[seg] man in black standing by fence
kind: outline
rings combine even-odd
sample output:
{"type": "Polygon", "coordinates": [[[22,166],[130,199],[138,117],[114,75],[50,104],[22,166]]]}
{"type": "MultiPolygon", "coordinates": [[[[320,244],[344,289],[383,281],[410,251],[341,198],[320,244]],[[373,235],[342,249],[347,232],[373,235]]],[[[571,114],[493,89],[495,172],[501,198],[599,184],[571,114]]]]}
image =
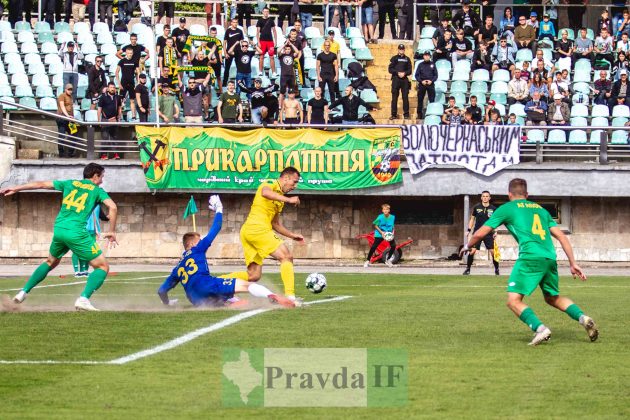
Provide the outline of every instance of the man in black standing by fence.
{"type": "MultiPolygon", "coordinates": [[[[109,82],[106,93],[102,95],[98,105],[98,118],[99,122],[118,122],[121,120],[122,112],[122,99],[116,92],[116,86],[114,82],[109,82]]],[[[115,146],[116,132],[116,125],[103,126],[101,133],[103,142],[107,149],[111,149],[115,146]]],[[[109,158],[109,153],[106,151],[101,154],[101,159],[105,160],[109,158]]],[[[113,159],[120,159],[118,153],[114,149],[113,159]]]]}
{"type": "Polygon", "coordinates": [[[425,51],[423,54],[423,60],[419,63],[414,76],[418,84],[418,102],[417,106],[419,119],[423,119],[424,100],[425,94],[428,94],[428,99],[429,103],[434,102],[435,98],[435,84],[434,84],[438,77],[438,73],[435,65],[431,60],[431,56],[429,51],[425,51]]]}
{"type": "Polygon", "coordinates": [[[404,119],[410,118],[409,109],[409,90],[411,84],[408,77],[412,72],[412,66],[410,58],[405,55],[405,47],[403,43],[398,46],[398,54],[392,57],[389,64],[388,70],[391,75],[392,85],[392,91],[391,114],[390,120],[394,120],[398,119],[397,110],[397,105],[399,93],[402,93],[404,119]]]}

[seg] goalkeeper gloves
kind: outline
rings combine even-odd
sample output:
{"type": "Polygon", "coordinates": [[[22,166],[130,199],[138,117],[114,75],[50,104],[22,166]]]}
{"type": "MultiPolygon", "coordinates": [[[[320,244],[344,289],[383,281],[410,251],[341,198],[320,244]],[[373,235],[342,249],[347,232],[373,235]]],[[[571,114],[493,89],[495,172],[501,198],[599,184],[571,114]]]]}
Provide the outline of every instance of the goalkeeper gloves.
{"type": "Polygon", "coordinates": [[[209,199],[209,209],[212,211],[216,213],[222,213],[223,209],[223,206],[221,201],[218,195],[211,195],[209,199]]]}

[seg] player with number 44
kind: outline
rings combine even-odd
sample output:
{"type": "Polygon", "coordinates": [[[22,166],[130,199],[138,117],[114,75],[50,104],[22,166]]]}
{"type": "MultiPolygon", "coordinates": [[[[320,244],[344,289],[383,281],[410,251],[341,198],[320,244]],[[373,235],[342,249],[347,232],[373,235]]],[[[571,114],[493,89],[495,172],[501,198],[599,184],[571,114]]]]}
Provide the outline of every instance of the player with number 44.
{"type": "Polygon", "coordinates": [[[54,224],[53,236],[49,251],[49,257],[32,274],[24,287],[13,299],[15,303],[21,303],[25,300],[28,293],[38,284],[45,279],[49,272],[57,266],[64,255],[70,250],[82,260],[88,261],[94,270],[88,277],[85,288],[81,295],[75,302],[76,310],[96,311],[89,299],[95,291],[99,289],[105,280],[109,269],[108,263],[93,235],[88,232],[86,227],[87,221],[95,206],[102,204],[108,208],[109,226],[109,232],[101,233],[101,238],[108,240],[109,247],[117,246],[115,231],[117,212],[116,204],[100,186],[103,181],[105,170],[101,165],[90,163],[83,169],[83,180],[62,180],[34,182],[0,190],[0,196],[10,196],[20,191],[33,190],[54,190],[61,191],[63,195],[62,205],[54,224]]]}

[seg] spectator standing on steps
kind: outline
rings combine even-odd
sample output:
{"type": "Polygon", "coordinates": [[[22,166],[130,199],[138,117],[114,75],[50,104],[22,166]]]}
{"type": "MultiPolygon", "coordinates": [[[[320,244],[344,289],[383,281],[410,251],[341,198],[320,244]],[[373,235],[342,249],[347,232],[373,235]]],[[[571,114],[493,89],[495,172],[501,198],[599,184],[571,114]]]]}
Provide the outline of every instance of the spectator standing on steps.
{"type": "Polygon", "coordinates": [[[78,69],[79,63],[83,58],[83,54],[79,51],[75,49],[76,47],[73,41],[62,44],[59,50],[59,55],[62,61],[63,67],[63,85],[71,84],[73,87],[73,101],[76,101],[76,94],[78,83],[78,69]]]}
{"type": "MultiPolygon", "coordinates": [[[[73,104],[73,88],[72,84],[66,84],[65,87],[64,92],[57,97],[57,113],[61,116],[68,118],[73,118],[74,111],[73,104]]],[[[66,134],[69,134],[69,121],[64,119],[59,118],[56,120],[58,129],[58,149],[60,158],[68,157],[70,158],[74,157],[74,149],[69,147],[65,147],[63,143],[66,138],[66,134]]]]}
{"type": "Polygon", "coordinates": [[[356,125],[359,124],[359,108],[362,104],[367,110],[371,110],[374,108],[354,94],[354,88],[350,85],[345,88],[346,96],[340,97],[330,105],[329,109],[333,109],[340,105],[342,106],[342,124],[356,125]]]}
{"type": "Polygon", "coordinates": [[[424,99],[425,95],[428,95],[428,101],[430,103],[435,101],[435,82],[438,78],[438,73],[435,65],[431,60],[430,50],[423,53],[423,60],[418,65],[414,77],[418,84],[417,86],[418,90],[418,118],[423,119],[424,99]]]}
{"type": "Polygon", "coordinates": [[[408,77],[412,72],[412,66],[410,58],[405,55],[405,47],[403,43],[398,46],[398,54],[392,57],[389,64],[388,70],[391,75],[392,85],[392,91],[391,114],[390,120],[398,119],[397,110],[397,105],[399,93],[402,93],[404,119],[410,118],[409,111],[409,90],[411,84],[408,77]]]}
{"type": "MultiPolygon", "coordinates": [[[[101,96],[98,106],[98,122],[120,122],[122,115],[122,99],[116,92],[116,86],[114,82],[109,82],[106,93],[101,96]]],[[[109,148],[115,146],[116,134],[117,132],[116,125],[103,126],[101,133],[105,146],[109,148]]],[[[101,155],[101,159],[105,160],[109,158],[109,154],[105,152],[101,155]]],[[[120,159],[118,153],[114,152],[113,159],[120,159]]]]}

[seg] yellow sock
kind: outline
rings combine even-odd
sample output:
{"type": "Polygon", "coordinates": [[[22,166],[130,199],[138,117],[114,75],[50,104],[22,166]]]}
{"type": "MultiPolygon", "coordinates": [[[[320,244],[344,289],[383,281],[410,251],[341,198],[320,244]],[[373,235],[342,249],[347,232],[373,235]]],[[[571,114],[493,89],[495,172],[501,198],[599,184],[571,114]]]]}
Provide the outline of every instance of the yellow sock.
{"type": "Polygon", "coordinates": [[[280,264],[280,272],[282,281],[284,285],[284,294],[288,296],[295,296],[295,279],[294,272],[293,263],[289,261],[286,261],[280,264]]]}
{"type": "Polygon", "coordinates": [[[222,278],[235,278],[240,279],[247,282],[249,277],[247,272],[245,271],[241,271],[239,272],[234,272],[219,276],[217,277],[222,278]]]}

